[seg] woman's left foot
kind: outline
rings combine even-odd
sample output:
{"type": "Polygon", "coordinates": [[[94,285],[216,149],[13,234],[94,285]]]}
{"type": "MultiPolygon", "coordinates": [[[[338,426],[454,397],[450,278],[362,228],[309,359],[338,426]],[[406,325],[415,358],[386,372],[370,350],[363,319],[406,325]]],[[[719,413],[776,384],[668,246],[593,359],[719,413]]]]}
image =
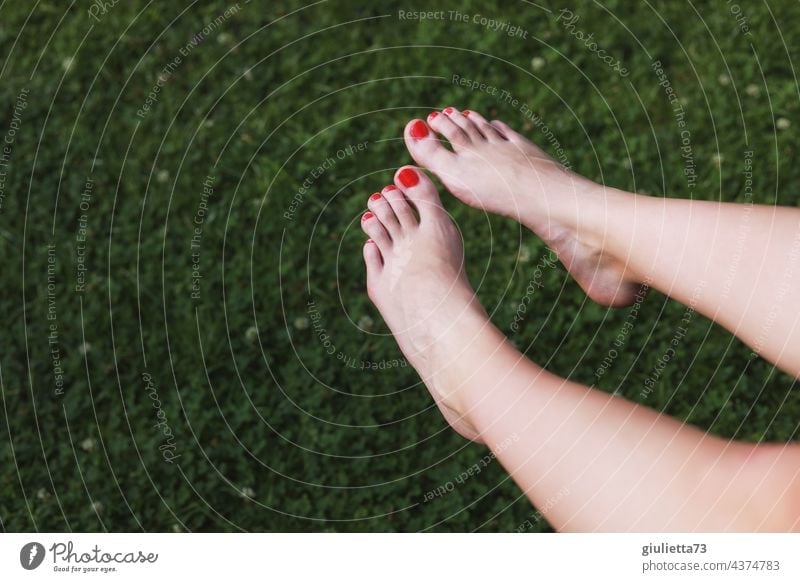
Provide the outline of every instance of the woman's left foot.
{"type": "Polygon", "coordinates": [[[377,307],[392,332],[404,354],[426,384],[446,419],[457,432],[466,438],[480,442],[478,433],[462,414],[463,408],[457,387],[440,387],[437,377],[452,359],[454,350],[447,350],[463,323],[485,322],[489,326],[488,317],[478,301],[465,273],[463,244],[459,232],[442,206],[438,192],[428,177],[416,168],[407,166],[396,171],[394,183],[368,198],[368,211],[362,217],[360,225],[370,238],[365,244],[363,252],[367,270],[367,288],[369,297],[377,307]]]}

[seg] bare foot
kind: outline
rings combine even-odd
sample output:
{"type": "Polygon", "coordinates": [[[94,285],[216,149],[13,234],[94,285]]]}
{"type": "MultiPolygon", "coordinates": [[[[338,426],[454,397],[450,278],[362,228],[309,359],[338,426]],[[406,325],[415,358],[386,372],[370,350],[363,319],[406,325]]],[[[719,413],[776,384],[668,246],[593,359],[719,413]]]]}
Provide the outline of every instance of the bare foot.
{"type": "Polygon", "coordinates": [[[448,422],[465,438],[481,442],[477,432],[461,413],[462,407],[457,391],[447,382],[445,392],[438,388],[437,375],[441,374],[452,356],[447,350],[449,339],[465,324],[488,323],[488,317],[476,298],[465,273],[463,244],[459,232],[443,208],[436,188],[427,176],[416,168],[406,166],[398,170],[395,176],[395,183],[372,195],[368,202],[369,211],[363,215],[360,225],[370,238],[364,245],[368,295],[381,313],[403,352],[422,378],[448,422]]]}
{"type": "Polygon", "coordinates": [[[442,113],[431,112],[427,124],[421,120],[412,120],[405,128],[405,141],[409,151],[417,163],[433,172],[456,197],[470,206],[517,220],[533,231],[553,249],[578,283],[594,301],[607,306],[624,306],[633,303],[641,284],[626,272],[624,264],[603,252],[601,242],[580,234],[577,228],[578,211],[589,196],[597,200],[607,195],[604,187],[568,170],[527,139],[500,121],[488,121],[476,112],[447,108],[442,113]],[[444,148],[437,133],[450,142],[454,151],[444,148]]]}

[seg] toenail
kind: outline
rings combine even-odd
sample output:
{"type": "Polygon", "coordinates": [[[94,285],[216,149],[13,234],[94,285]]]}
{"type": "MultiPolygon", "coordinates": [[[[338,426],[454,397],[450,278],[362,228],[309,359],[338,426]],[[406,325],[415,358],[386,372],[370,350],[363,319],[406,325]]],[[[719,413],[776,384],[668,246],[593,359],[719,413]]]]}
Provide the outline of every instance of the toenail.
{"type": "Polygon", "coordinates": [[[379,193],[374,193],[374,194],[370,196],[370,200],[375,201],[380,200],[381,198],[381,194],[379,193]]]}
{"type": "Polygon", "coordinates": [[[362,217],[362,221],[364,221],[373,218],[374,214],[370,212],[366,212],[362,217]]]}
{"type": "Polygon", "coordinates": [[[429,134],[428,129],[426,125],[423,121],[417,120],[412,125],[410,129],[410,134],[412,138],[419,139],[424,138],[429,134]]]}
{"type": "Polygon", "coordinates": [[[409,168],[404,168],[398,175],[398,179],[401,184],[406,187],[412,187],[416,185],[419,181],[419,177],[416,171],[409,168]]]}
{"type": "Polygon", "coordinates": [[[392,184],[393,185],[388,185],[382,189],[384,190],[382,191],[390,191],[395,190],[398,188],[392,184]]]}
{"type": "Polygon", "coordinates": [[[444,114],[449,116],[450,115],[454,112],[454,108],[452,107],[448,107],[443,110],[443,112],[444,114]]]}
{"type": "Polygon", "coordinates": [[[462,112],[464,116],[469,116],[471,113],[471,111],[469,110],[465,110],[462,112]]]}
{"type": "Polygon", "coordinates": [[[438,112],[434,111],[432,111],[427,117],[427,118],[429,121],[434,119],[438,116],[438,112]]]}
{"type": "Polygon", "coordinates": [[[373,243],[374,245],[374,241],[372,239],[368,239],[367,238],[366,243],[373,243]]]}

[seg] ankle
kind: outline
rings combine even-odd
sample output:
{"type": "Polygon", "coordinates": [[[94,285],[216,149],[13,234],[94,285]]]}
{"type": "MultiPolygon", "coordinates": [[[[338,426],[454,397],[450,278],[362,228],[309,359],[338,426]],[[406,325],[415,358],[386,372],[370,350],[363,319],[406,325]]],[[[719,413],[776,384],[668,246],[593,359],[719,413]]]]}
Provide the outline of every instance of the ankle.
{"type": "Polygon", "coordinates": [[[575,189],[552,204],[549,216],[554,232],[567,231],[580,243],[595,249],[604,256],[610,259],[621,260],[615,254],[614,247],[609,244],[609,230],[614,222],[613,218],[628,211],[634,202],[635,194],[591,182],[587,180],[587,184],[575,189]]]}
{"type": "Polygon", "coordinates": [[[490,321],[485,311],[476,299],[462,310],[458,318],[431,348],[429,352],[427,377],[423,377],[426,384],[440,395],[443,403],[454,412],[468,420],[470,410],[480,392],[479,380],[487,362],[496,356],[499,349],[504,342],[504,337],[490,321]]]}

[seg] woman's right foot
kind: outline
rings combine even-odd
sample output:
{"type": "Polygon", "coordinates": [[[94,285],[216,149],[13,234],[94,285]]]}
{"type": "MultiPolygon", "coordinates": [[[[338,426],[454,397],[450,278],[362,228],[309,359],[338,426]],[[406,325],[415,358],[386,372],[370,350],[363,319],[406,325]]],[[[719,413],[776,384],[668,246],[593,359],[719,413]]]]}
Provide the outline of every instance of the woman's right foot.
{"type": "Polygon", "coordinates": [[[434,112],[429,115],[427,124],[421,120],[412,120],[405,128],[405,141],[411,155],[418,164],[432,171],[457,198],[472,207],[515,219],[533,231],[551,247],[576,281],[593,300],[604,305],[618,307],[633,304],[642,283],[625,270],[625,264],[603,252],[601,236],[588,235],[578,231],[578,210],[585,211],[588,202],[599,208],[603,207],[604,187],[566,169],[537,146],[500,121],[488,121],[475,112],[447,108],[442,113],[434,112]],[[444,147],[436,133],[450,141],[453,152],[444,147]]]}

